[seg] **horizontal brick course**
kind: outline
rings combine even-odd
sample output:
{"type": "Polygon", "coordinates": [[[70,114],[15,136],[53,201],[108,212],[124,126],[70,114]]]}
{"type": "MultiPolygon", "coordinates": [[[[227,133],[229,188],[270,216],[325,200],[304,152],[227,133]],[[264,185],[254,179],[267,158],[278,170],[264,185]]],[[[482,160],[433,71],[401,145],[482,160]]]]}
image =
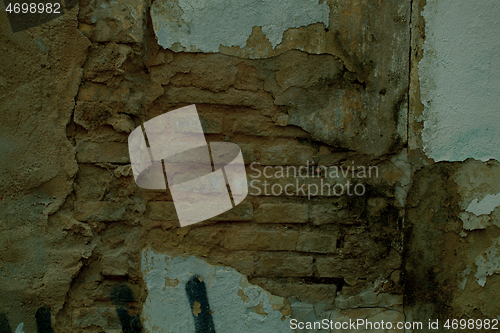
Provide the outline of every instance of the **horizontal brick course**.
{"type": "Polygon", "coordinates": [[[297,243],[299,234],[297,232],[291,231],[280,232],[272,230],[257,230],[253,228],[247,228],[243,229],[234,229],[231,234],[227,236],[224,243],[224,247],[230,250],[245,250],[268,251],[294,251],[297,243]]]}
{"type": "Polygon", "coordinates": [[[233,132],[249,135],[258,136],[285,137],[309,137],[309,134],[305,131],[298,127],[290,126],[279,126],[275,124],[271,118],[259,115],[240,115],[234,120],[232,128],[233,132]]]}
{"type": "Polygon", "coordinates": [[[251,202],[247,201],[241,203],[232,209],[228,211],[210,219],[210,220],[215,221],[250,221],[253,217],[253,207],[251,202]]]}
{"type": "Polygon", "coordinates": [[[261,154],[261,158],[259,162],[263,165],[306,165],[308,161],[312,163],[315,150],[313,147],[302,145],[285,145],[281,144],[281,145],[262,147],[261,146],[259,150],[261,154]]]}
{"type": "Polygon", "coordinates": [[[259,276],[293,277],[303,277],[312,276],[313,272],[313,257],[288,253],[279,252],[275,253],[261,253],[256,268],[256,275],[259,276]]]}
{"type": "Polygon", "coordinates": [[[336,251],[337,235],[332,235],[315,232],[309,233],[302,233],[299,237],[297,244],[296,251],[318,253],[333,253],[336,251]]]}
{"type": "Polygon", "coordinates": [[[336,298],[337,285],[333,284],[308,284],[294,281],[290,282],[289,279],[283,279],[253,278],[249,282],[260,286],[273,294],[288,298],[297,297],[300,301],[312,303],[316,303],[322,301],[328,301],[330,302],[336,298]]]}
{"type": "Polygon", "coordinates": [[[245,251],[233,251],[229,253],[217,252],[211,253],[211,259],[213,259],[218,263],[225,266],[229,266],[235,269],[241,273],[247,276],[252,276],[255,271],[255,255],[253,252],[245,251]]]}
{"type": "Polygon", "coordinates": [[[178,221],[178,219],[174,204],[173,202],[161,201],[154,201],[152,202],[148,202],[146,206],[147,208],[147,212],[146,217],[152,220],[163,221],[178,221]]]}
{"type": "Polygon", "coordinates": [[[287,203],[285,204],[262,204],[258,207],[254,213],[254,221],[261,223],[308,223],[308,204],[303,204],[287,203]]]}
{"type": "Polygon", "coordinates": [[[75,216],[77,220],[84,221],[114,221],[121,220],[129,218],[129,214],[126,210],[126,206],[120,203],[115,202],[101,201],[89,201],[87,202],[77,202],[75,205],[75,216]]]}
{"type": "Polygon", "coordinates": [[[98,143],[90,142],[79,142],[76,146],[76,158],[79,163],[130,163],[130,160],[127,143],[115,142],[98,143]]]}

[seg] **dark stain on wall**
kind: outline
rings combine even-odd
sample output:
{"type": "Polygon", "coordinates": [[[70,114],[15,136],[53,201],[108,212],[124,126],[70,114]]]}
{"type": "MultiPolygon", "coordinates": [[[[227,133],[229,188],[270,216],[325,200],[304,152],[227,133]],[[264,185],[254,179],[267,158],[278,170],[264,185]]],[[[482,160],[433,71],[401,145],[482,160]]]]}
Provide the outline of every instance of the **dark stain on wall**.
{"type": "Polygon", "coordinates": [[[0,313],[0,333],[12,333],[8,320],[5,314],[4,313],[0,313]]]}
{"type": "Polygon", "coordinates": [[[53,329],[51,325],[51,313],[49,308],[45,306],[39,308],[36,313],[35,316],[37,328],[37,332],[40,333],[53,333],[53,329]]]}
{"type": "Polygon", "coordinates": [[[199,276],[195,275],[187,282],[185,287],[187,296],[191,307],[195,324],[195,333],[215,333],[214,323],[212,318],[207,295],[206,288],[205,284],[199,276]]]}
{"type": "Polygon", "coordinates": [[[117,307],[116,311],[121,324],[123,333],[127,333],[142,332],[142,325],[140,321],[139,316],[129,314],[129,310],[133,307],[133,302],[135,302],[135,298],[131,288],[123,284],[121,284],[113,288],[110,297],[113,302],[117,307]]]}

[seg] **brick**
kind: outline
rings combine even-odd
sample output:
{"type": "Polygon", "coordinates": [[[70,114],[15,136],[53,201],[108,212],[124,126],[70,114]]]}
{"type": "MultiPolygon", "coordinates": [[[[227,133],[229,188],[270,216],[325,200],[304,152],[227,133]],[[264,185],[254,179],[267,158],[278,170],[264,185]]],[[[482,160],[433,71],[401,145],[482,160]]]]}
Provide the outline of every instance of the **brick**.
{"type": "Polygon", "coordinates": [[[120,203],[104,201],[90,201],[88,202],[77,202],[75,205],[75,216],[77,220],[82,221],[101,221],[105,222],[122,220],[127,219],[128,214],[126,210],[126,206],[120,203]]]}
{"type": "Polygon", "coordinates": [[[261,230],[259,230],[252,228],[238,229],[236,228],[232,230],[233,233],[227,236],[224,243],[224,247],[231,250],[252,250],[275,251],[291,251],[295,250],[299,234],[298,232],[292,231],[261,230]]]}
{"type": "Polygon", "coordinates": [[[119,319],[116,313],[116,308],[102,308],[92,307],[90,308],[78,308],[73,311],[73,327],[84,328],[95,326],[99,326],[107,332],[121,332],[121,327],[119,319]]]}
{"type": "Polygon", "coordinates": [[[260,163],[263,165],[305,165],[309,162],[311,165],[315,151],[313,147],[302,145],[278,145],[280,146],[268,147],[262,147],[260,150],[261,156],[260,163]]]}
{"type": "Polygon", "coordinates": [[[336,249],[337,235],[324,234],[315,232],[311,233],[303,233],[299,236],[296,248],[296,251],[304,252],[323,253],[334,253],[336,249]]]}
{"type": "Polygon", "coordinates": [[[244,275],[249,276],[253,275],[255,271],[255,255],[253,252],[245,251],[233,251],[229,253],[215,253],[211,252],[210,258],[214,258],[216,262],[222,265],[231,267],[235,269],[244,275]]]}
{"type": "Polygon", "coordinates": [[[303,277],[312,276],[313,272],[313,257],[288,253],[278,252],[280,253],[262,253],[257,263],[256,272],[256,276],[295,277],[303,277]]]}
{"type": "MultiPolygon", "coordinates": [[[[195,247],[200,246],[204,248],[213,248],[218,247],[224,234],[224,229],[222,229],[217,225],[208,225],[195,228],[189,230],[187,235],[184,239],[183,244],[189,247],[195,247]]],[[[183,228],[180,232],[183,232],[183,228]]]]}
{"type": "Polygon", "coordinates": [[[80,164],[76,180],[74,187],[77,198],[80,201],[93,200],[97,201],[105,195],[109,190],[110,185],[114,179],[113,175],[107,170],[92,164],[80,164]]]}
{"type": "Polygon", "coordinates": [[[121,113],[140,115],[145,104],[148,105],[156,98],[163,94],[163,90],[160,84],[154,83],[150,83],[146,85],[141,85],[136,82],[123,81],[118,85],[109,86],[100,83],[86,82],[80,86],[77,97],[77,101],[100,102],[105,106],[121,113]]]}
{"type": "Polygon", "coordinates": [[[110,43],[105,45],[94,44],[89,52],[88,59],[84,67],[84,71],[83,75],[85,80],[90,80],[94,82],[105,82],[112,78],[115,75],[119,75],[123,73],[122,65],[133,52],[132,46],[122,44],[110,43]]]}
{"type": "Polygon", "coordinates": [[[310,214],[311,222],[315,225],[335,224],[336,223],[349,224],[358,223],[361,211],[360,209],[355,211],[345,208],[341,205],[339,206],[336,202],[331,204],[313,205],[310,210],[310,214]]]}
{"type": "Polygon", "coordinates": [[[128,148],[127,143],[111,142],[104,143],[84,142],[79,142],[76,146],[76,158],[79,163],[130,163],[128,148]]]}
{"type": "Polygon", "coordinates": [[[264,223],[308,223],[308,205],[302,204],[287,203],[285,204],[261,204],[255,212],[254,219],[255,222],[264,223]]]}
{"type": "Polygon", "coordinates": [[[201,114],[199,115],[201,124],[203,129],[203,132],[207,134],[218,134],[222,133],[224,124],[223,117],[221,114],[201,114]]]}
{"type": "Polygon", "coordinates": [[[245,164],[249,164],[256,161],[256,146],[253,144],[238,144],[242,152],[242,154],[245,164]]]}
{"type": "Polygon", "coordinates": [[[364,267],[365,262],[361,259],[355,258],[349,258],[345,259],[336,257],[321,257],[316,259],[315,267],[318,273],[318,277],[340,278],[349,279],[366,278],[368,275],[367,268],[369,267],[364,267]]]}
{"type": "Polygon", "coordinates": [[[146,206],[147,208],[147,212],[146,217],[152,220],[163,221],[178,221],[178,219],[174,204],[173,202],[159,201],[154,201],[152,202],[148,202],[146,206]]]}
{"type": "Polygon", "coordinates": [[[328,301],[330,302],[336,298],[337,285],[333,284],[309,284],[298,282],[290,282],[284,279],[280,280],[264,278],[252,278],[249,283],[258,285],[273,294],[286,298],[296,297],[300,301],[312,303],[316,303],[322,301],[328,301]]]}
{"type": "Polygon", "coordinates": [[[234,208],[228,211],[208,220],[217,221],[250,221],[253,217],[253,207],[251,202],[242,202],[234,208]]]}
{"type": "Polygon", "coordinates": [[[122,277],[128,275],[129,268],[128,259],[126,255],[122,254],[107,254],[103,256],[101,264],[102,269],[101,270],[103,276],[109,276],[122,277]]]}
{"type": "Polygon", "coordinates": [[[274,102],[271,96],[266,92],[259,91],[255,92],[239,90],[232,88],[217,93],[205,89],[192,86],[184,87],[177,87],[172,85],[164,86],[165,92],[165,98],[172,104],[208,104],[231,105],[236,105],[261,110],[264,112],[274,112],[274,102]]]}
{"type": "Polygon", "coordinates": [[[271,118],[258,115],[238,115],[233,124],[232,128],[233,132],[249,135],[258,136],[290,137],[309,137],[309,134],[300,128],[292,126],[279,126],[275,124],[271,118]]]}

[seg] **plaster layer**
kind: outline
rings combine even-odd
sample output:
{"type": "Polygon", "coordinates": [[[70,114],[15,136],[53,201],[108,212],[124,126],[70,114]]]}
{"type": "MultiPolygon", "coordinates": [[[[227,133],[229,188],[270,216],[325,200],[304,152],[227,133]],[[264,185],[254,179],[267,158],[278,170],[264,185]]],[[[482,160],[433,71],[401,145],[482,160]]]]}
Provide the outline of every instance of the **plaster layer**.
{"type": "Polygon", "coordinates": [[[480,286],[484,287],[486,281],[486,277],[494,274],[495,273],[500,273],[500,255],[499,251],[500,247],[500,237],[493,241],[493,244],[486,250],[484,254],[480,254],[476,259],[475,263],[477,267],[477,271],[475,275],[477,282],[480,286]]]}
{"type": "Polygon", "coordinates": [[[187,51],[196,52],[218,52],[220,46],[234,46],[245,47],[254,27],[262,27],[262,32],[274,48],[281,42],[284,33],[287,29],[310,25],[316,23],[322,23],[328,27],[329,8],[326,3],[320,3],[316,0],[295,0],[284,2],[265,0],[257,2],[249,0],[238,1],[230,0],[216,0],[208,2],[192,0],[165,0],[154,2],[151,9],[153,25],[159,44],[165,48],[170,48],[176,51],[181,51],[184,47],[187,51]]]}
{"type": "Polygon", "coordinates": [[[193,316],[196,311],[191,309],[186,294],[186,283],[195,275],[200,277],[206,285],[207,296],[213,319],[215,331],[222,333],[256,332],[261,333],[289,332],[290,315],[285,316],[280,310],[285,312],[287,307],[283,298],[272,295],[258,286],[251,285],[245,277],[234,269],[211,265],[193,256],[185,257],[180,256],[173,258],[164,254],[156,253],[150,249],[143,252],[141,265],[148,291],[148,296],[144,304],[143,315],[146,332],[168,331],[173,333],[194,331],[195,326],[193,316]]]}
{"type": "Polygon", "coordinates": [[[462,161],[468,158],[472,158],[484,161],[491,159],[500,160],[500,116],[498,98],[500,91],[500,24],[498,20],[500,9],[495,1],[472,2],[467,0],[455,1],[443,1],[429,0],[423,11],[426,38],[423,46],[424,56],[418,67],[420,76],[421,92],[421,100],[424,106],[424,128],[422,132],[422,139],[426,155],[436,161],[462,161]]]}

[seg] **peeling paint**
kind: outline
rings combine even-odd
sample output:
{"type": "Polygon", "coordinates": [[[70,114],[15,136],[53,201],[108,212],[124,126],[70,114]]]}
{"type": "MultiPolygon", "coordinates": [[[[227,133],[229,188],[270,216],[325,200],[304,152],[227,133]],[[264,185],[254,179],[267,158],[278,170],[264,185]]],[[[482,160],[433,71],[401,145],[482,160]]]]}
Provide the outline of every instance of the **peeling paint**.
{"type": "Polygon", "coordinates": [[[193,313],[196,317],[202,310],[201,305],[195,301],[192,309],[189,304],[185,289],[186,284],[195,274],[206,284],[206,291],[216,333],[279,332],[289,332],[289,326],[290,316],[286,316],[282,313],[290,313],[289,307],[283,298],[272,295],[260,287],[250,284],[245,276],[230,268],[215,266],[209,264],[202,260],[192,256],[186,257],[180,256],[173,258],[167,255],[157,253],[151,250],[147,250],[143,252],[141,265],[148,291],[148,296],[143,306],[142,319],[146,332],[164,331],[173,333],[177,333],[194,331],[195,324],[193,320],[193,313]]]}
{"type": "Polygon", "coordinates": [[[285,2],[280,2],[265,0],[256,2],[251,0],[215,0],[208,2],[193,0],[158,0],[153,3],[151,13],[154,29],[160,45],[175,51],[202,52],[218,52],[221,46],[231,47],[236,46],[243,48],[247,45],[247,41],[252,33],[254,27],[259,27],[273,48],[277,46],[282,40],[284,32],[290,28],[296,28],[317,23],[322,23],[328,27],[329,15],[329,6],[325,3],[320,3],[316,0],[292,0],[285,2]]]}
{"type": "Polygon", "coordinates": [[[477,267],[477,271],[475,275],[477,282],[480,286],[484,287],[486,281],[486,277],[492,275],[496,273],[500,273],[500,237],[493,241],[493,244],[486,250],[484,254],[480,254],[480,255],[476,257],[475,263],[477,267]]]}
{"type": "Polygon", "coordinates": [[[486,195],[483,200],[479,202],[477,198],[472,201],[467,208],[466,211],[470,212],[476,215],[476,216],[485,215],[491,214],[495,209],[495,208],[500,206],[500,193],[494,195],[486,195]]]}

